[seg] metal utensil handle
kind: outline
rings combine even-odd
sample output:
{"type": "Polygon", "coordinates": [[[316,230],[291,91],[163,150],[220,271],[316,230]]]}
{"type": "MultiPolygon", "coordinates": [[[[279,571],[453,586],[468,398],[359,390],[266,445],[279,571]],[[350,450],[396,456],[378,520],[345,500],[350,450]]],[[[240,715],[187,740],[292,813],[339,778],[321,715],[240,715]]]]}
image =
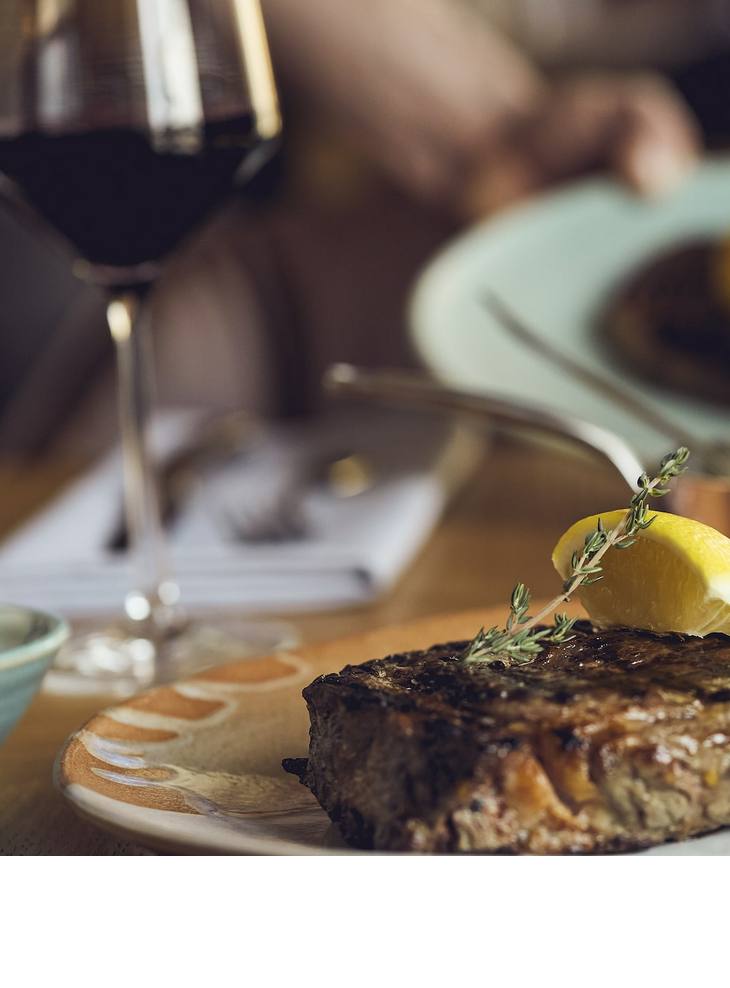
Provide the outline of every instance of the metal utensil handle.
{"type": "Polygon", "coordinates": [[[525,431],[565,439],[608,460],[621,475],[632,490],[638,489],[637,479],[645,470],[645,466],[631,447],[614,433],[595,424],[566,414],[515,403],[506,399],[447,388],[422,373],[390,369],[368,370],[345,364],[335,364],[325,372],[324,385],[329,392],[357,396],[370,400],[411,407],[439,409],[445,412],[471,414],[481,419],[487,419],[505,429],[525,431]]]}
{"type": "Polygon", "coordinates": [[[491,313],[502,327],[520,342],[561,370],[590,387],[592,391],[601,395],[669,438],[677,446],[683,445],[689,447],[707,470],[721,473],[727,470],[730,451],[723,443],[709,443],[703,438],[690,433],[652,405],[637,397],[630,391],[591,369],[554,346],[533,330],[520,318],[493,292],[487,292],[483,300],[484,308],[491,313]]]}

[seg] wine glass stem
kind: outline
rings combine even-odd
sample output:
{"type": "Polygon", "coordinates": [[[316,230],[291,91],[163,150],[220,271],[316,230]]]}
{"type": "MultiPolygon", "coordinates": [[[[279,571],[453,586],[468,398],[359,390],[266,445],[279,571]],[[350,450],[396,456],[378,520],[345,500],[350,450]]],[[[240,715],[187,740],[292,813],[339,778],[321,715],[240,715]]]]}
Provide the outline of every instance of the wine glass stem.
{"type": "Polygon", "coordinates": [[[157,641],[178,629],[183,622],[178,588],[170,573],[160,515],[156,470],[150,447],[149,433],[153,370],[147,320],[138,293],[129,291],[116,294],[108,304],[107,319],[116,350],[118,382],[118,400],[123,466],[124,501],[132,575],[131,587],[125,596],[125,613],[134,635],[157,641]]]}

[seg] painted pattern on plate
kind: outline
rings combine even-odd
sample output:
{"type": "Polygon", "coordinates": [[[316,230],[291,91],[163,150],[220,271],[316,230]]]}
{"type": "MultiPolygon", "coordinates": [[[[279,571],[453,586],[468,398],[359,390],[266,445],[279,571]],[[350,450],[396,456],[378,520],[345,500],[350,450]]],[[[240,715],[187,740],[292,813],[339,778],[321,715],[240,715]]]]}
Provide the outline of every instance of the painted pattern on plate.
{"type": "Polygon", "coordinates": [[[282,654],[220,667],[200,674],[178,685],[161,687],[138,695],[96,716],[71,738],[63,752],[63,787],[75,786],[130,806],[221,819],[269,818],[313,814],[324,831],[329,823],[309,792],[281,769],[281,759],[293,751],[306,751],[308,719],[300,691],[315,675],[308,663],[296,653],[282,654]],[[235,751],[229,742],[230,724],[235,724],[235,751]],[[290,702],[299,695],[299,704],[290,702]]]}

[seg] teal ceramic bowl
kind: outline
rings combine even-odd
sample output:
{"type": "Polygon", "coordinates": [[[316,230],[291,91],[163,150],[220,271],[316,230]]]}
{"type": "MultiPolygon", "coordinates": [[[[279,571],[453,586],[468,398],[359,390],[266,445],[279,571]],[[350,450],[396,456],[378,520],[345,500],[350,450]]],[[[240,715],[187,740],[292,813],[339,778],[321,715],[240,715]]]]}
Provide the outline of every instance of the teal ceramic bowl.
{"type": "Polygon", "coordinates": [[[5,740],[29,705],[56,653],[68,636],[69,628],[65,620],[57,616],[16,605],[0,604],[0,744],[5,740]]]}

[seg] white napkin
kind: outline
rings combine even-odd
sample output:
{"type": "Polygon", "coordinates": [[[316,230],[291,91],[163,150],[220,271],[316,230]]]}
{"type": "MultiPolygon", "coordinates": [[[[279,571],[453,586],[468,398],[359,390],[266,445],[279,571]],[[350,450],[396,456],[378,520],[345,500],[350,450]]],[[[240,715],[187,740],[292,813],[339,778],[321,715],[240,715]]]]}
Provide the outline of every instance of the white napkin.
{"type": "MultiPolygon", "coordinates": [[[[170,562],[185,604],[191,608],[235,608],[246,612],[333,608],[365,602],[379,596],[396,582],[429,536],[451,493],[470,473],[482,452],[481,441],[467,428],[429,415],[372,409],[335,413],[313,424],[265,426],[255,446],[230,463],[202,477],[173,526],[168,530],[170,562]],[[307,534],[297,540],[255,543],[235,541],[229,516],[245,507],[245,515],[263,511],[309,462],[320,461],[354,452],[373,466],[373,486],[358,495],[340,498],[322,483],[304,489],[300,503],[307,534]]],[[[74,615],[118,611],[131,579],[127,555],[106,548],[119,519],[121,500],[121,456],[117,449],[0,547],[0,598],[74,615]]],[[[196,412],[169,414],[156,423],[156,449],[171,451],[189,436],[196,412]]]]}

